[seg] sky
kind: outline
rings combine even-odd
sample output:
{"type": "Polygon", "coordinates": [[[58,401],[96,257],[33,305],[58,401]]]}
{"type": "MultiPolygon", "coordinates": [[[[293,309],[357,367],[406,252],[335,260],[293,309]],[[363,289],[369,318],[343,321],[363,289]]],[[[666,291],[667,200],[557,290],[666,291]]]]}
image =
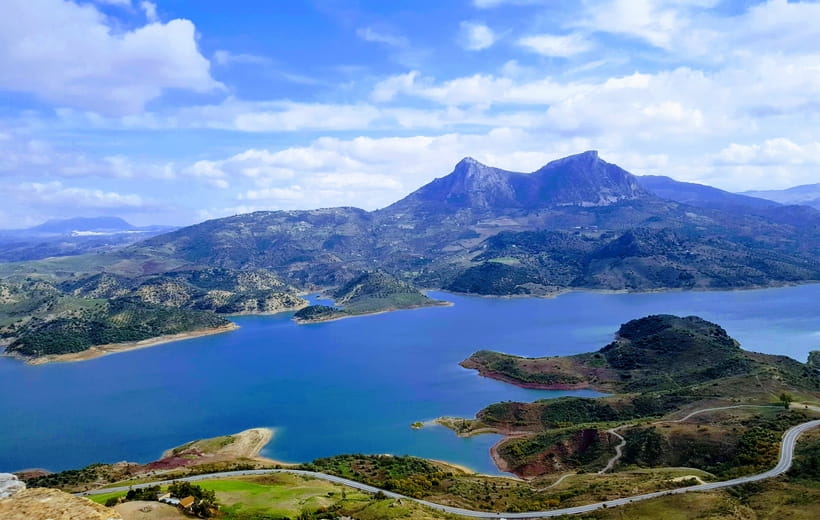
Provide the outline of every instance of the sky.
{"type": "Polygon", "coordinates": [[[445,176],[465,156],[508,170],[529,172],[554,159],[591,149],[633,173],[664,175],[734,191],[784,188],[820,180],[820,2],[717,0],[209,0],[1,0],[0,9],[0,228],[23,228],[51,218],[118,215],[136,224],[184,224],[256,210],[305,209],[335,206],[384,207],[435,178],[445,176]]]}

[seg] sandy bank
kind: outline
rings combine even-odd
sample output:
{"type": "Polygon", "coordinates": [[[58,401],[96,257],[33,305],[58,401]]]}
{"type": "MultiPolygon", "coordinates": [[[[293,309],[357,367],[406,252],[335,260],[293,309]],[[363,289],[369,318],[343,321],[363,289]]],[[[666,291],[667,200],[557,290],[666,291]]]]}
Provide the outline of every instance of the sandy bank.
{"type": "Polygon", "coordinates": [[[437,303],[424,304],[406,307],[393,307],[372,312],[359,313],[353,314],[346,314],[342,313],[328,318],[305,320],[293,318],[295,322],[300,325],[329,322],[353,318],[367,317],[376,315],[408,310],[415,310],[433,307],[447,307],[454,306],[455,303],[441,300],[436,300],[437,303]]]}
{"type": "Polygon", "coordinates": [[[262,449],[270,442],[273,437],[274,431],[269,428],[252,428],[238,433],[229,435],[231,442],[224,445],[220,445],[214,449],[208,449],[210,442],[214,439],[199,439],[165,451],[162,455],[163,460],[189,450],[201,451],[202,455],[222,459],[257,458],[262,449]]]}
{"type": "Polygon", "coordinates": [[[203,329],[177,334],[166,335],[139,341],[95,346],[81,352],[55,355],[49,355],[36,358],[23,358],[28,365],[38,365],[57,362],[75,362],[88,360],[107,355],[150,347],[172,342],[227,332],[234,330],[238,328],[237,324],[231,323],[222,327],[203,329]]]}

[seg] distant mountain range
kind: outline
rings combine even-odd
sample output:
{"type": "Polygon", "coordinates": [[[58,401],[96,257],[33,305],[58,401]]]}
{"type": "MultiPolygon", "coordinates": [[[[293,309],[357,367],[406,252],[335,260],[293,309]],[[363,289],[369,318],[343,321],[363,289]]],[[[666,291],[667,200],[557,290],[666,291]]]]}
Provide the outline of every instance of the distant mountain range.
{"type": "Polygon", "coordinates": [[[781,190],[749,191],[744,193],[744,195],[766,199],[784,204],[803,205],[814,207],[816,209],[820,209],[820,183],[815,184],[803,185],[781,190]]]}
{"type": "Polygon", "coordinates": [[[533,173],[508,172],[467,158],[458,163],[452,173],[429,183],[387,208],[371,212],[355,208],[259,212],[209,221],[161,235],[122,250],[123,261],[132,256],[236,269],[269,269],[292,285],[303,287],[339,286],[366,270],[382,269],[416,285],[478,294],[547,294],[569,288],[640,290],[671,288],[721,288],[763,286],[820,279],[820,212],[808,207],[790,206],[660,177],[637,177],[590,151],[551,162],[533,173]]]}
{"type": "Polygon", "coordinates": [[[0,262],[34,260],[50,257],[77,255],[97,251],[108,250],[114,247],[130,244],[177,228],[160,225],[137,227],[118,217],[100,217],[51,220],[39,225],[24,229],[0,230],[0,262]]]}
{"type": "Polygon", "coordinates": [[[700,207],[728,211],[758,211],[773,208],[780,205],[776,202],[749,195],[732,193],[709,186],[695,183],[681,182],[665,176],[640,176],[636,178],[642,187],[661,198],[700,207]]]}

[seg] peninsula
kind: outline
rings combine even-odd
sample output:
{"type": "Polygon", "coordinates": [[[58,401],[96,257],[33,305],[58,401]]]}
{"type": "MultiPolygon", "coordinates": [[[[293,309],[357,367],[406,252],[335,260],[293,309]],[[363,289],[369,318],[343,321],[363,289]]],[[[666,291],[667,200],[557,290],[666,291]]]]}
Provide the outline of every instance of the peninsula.
{"type": "Polygon", "coordinates": [[[448,302],[431,299],[409,283],[403,281],[383,271],[374,271],[361,274],[330,294],[337,306],[311,305],[296,312],[293,319],[298,323],[312,323],[398,310],[412,309],[430,306],[445,306],[451,304],[448,302]]]}
{"type": "Polygon", "coordinates": [[[548,389],[589,388],[613,394],[599,399],[569,397],[528,403],[505,402],[491,405],[479,412],[473,420],[447,418],[439,421],[462,435],[493,432],[507,436],[492,450],[499,467],[525,477],[599,468],[612,456],[612,450],[625,438],[625,452],[620,464],[698,468],[717,475],[738,475],[764,466],[771,458],[771,448],[786,428],[808,417],[799,407],[789,412],[788,405],[794,400],[815,401],[820,399],[820,374],[815,367],[787,357],[747,352],[718,325],[693,316],[652,315],[623,324],[612,342],[596,352],[564,357],[524,358],[486,351],[477,352],[461,363],[464,367],[478,370],[481,375],[524,387],[548,389]],[[710,428],[708,436],[696,421],[671,428],[657,425],[654,421],[676,419],[691,411],[704,409],[726,410],[710,428]],[[762,406],[762,414],[744,406],[762,406]]]}

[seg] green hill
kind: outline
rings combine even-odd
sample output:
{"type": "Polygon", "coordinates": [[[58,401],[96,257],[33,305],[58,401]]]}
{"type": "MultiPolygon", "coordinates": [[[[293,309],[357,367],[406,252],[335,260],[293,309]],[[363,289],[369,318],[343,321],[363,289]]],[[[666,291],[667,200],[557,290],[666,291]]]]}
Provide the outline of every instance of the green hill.
{"type": "Polygon", "coordinates": [[[820,391],[820,381],[810,367],[786,357],[745,352],[720,326],[697,317],[680,317],[668,315],[654,315],[628,322],[620,327],[614,341],[596,352],[565,357],[525,358],[487,351],[479,351],[463,362],[461,366],[478,370],[483,375],[527,387],[560,389],[569,388],[591,388],[612,392],[652,392],[676,390],[741,376],[764,375],[770,383],[811,391],[820,391]]]}

